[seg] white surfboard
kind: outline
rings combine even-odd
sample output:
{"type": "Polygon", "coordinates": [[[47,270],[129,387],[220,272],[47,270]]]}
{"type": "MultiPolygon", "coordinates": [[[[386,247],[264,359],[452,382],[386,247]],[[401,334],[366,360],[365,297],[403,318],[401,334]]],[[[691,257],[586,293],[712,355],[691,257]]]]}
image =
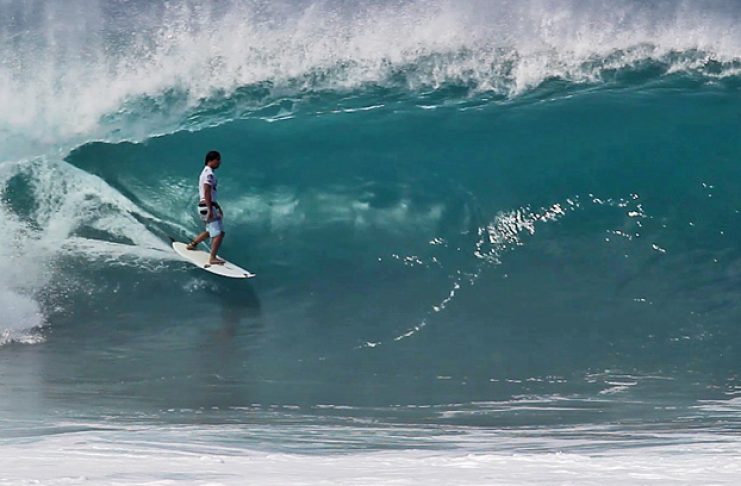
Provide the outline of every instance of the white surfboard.
{"type": "Polygon", "coordinates": [[[252,278],[256,275],[228,261],[223,264],[213,265],[209,264],[210,254],[200,250],[188,250],[186,244],[181,242],[173,241],[172,246],[176,253],[194,265],[199,267],[204,270],[222,276],[232,278],[252,278]]]}

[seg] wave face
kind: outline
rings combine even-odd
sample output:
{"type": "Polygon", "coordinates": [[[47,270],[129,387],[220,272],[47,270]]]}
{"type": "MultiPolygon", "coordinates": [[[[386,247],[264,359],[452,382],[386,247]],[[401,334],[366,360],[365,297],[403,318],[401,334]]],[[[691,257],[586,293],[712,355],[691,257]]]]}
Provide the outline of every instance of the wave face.
{"type": "Polygon", "coordinates": [[[1,2],[0,8],[0,220],[7,237],[0,250],[0,414],[31,423],[64,420],[242,424],[279,422],[287,426],[283,439],[256,440],[254,444],[295,440],[295,425],[308,420],[318,426],[314,439],[338,440],[337,429],[348,425],[345,447],[398,446],[398,437],[380,429],[363,444],[352,443],[357,423],[500,427],[639,421],[691,428],[720,416],[730,430],[738,426],[739,290],[741,283],[739,164],[741,13],[736,2],[530,1],[388,1],[359,6],[342,1],[248,2],[1,2]],[[187,239],[200,229],[194,210],[203,155],[210,149],[221,150],[220,191],[227,231],[223,255],[259,274],[251,283],[223,281],[185,265],[169,251],[168,236],[187,239]]]}

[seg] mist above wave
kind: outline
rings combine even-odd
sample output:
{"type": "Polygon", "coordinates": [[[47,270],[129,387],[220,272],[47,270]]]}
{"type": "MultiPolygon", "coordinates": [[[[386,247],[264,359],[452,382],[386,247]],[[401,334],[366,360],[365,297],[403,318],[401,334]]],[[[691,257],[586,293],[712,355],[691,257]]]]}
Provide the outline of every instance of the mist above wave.
{"type": "Polygon", "coordinates": [[[208,99],[228,100],[237,92],[253,86],[247,104],[258,108],[279,98],[326,91],[346,92],[369,86],[393,87],[412,92],[435,90],[451,85],[464,88],[464,94],[490,92],[503,97],[518,97],[555,78],[574,83],[597,83],[612,79],[617,71],[651,65],[658,76],[685,70],[711,78],[737,75],[741,67],[741,34],[735,26],[741,15],[732,2],[618,2],[472,1],[463,3],[446,0],[388,1],[359,6],[337,1],[120,2],[102,1],[92,2],[5,2],[0,27],[0,104],[5,108],[0,116],[0,144],[8,155],[21,151],[20,146],[38,146],[118,134],[128,137],[142,137],[178,127],[208,99]]]}

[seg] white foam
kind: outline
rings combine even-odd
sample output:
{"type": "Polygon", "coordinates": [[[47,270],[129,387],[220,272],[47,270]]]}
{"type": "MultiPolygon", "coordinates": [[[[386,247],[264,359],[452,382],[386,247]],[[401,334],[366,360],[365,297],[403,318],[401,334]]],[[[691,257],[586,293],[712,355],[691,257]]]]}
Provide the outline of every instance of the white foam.
{"type": "MultiPolygon", "coordinates": [[[[12,342],[36,342],[41,340],[36,328],[44,325],[44,317],[34,297],[35,292],[45,281],[43,275],[45,262],[43,258],[35,259],[32,255],[34,244],[27,240],[31,232],[5,205],[0,205],[0,226],[8,236],[0,246],[0,310],[0,345],[12,342]]],[[[4,188],[14,171],[7,165],[0,165],[0,188],[4,188]]]]}
{"type": "Polygon", "coordinates": [[[0,163],[0,195],[8,190],[14,178],[24,178],[28,201],[33,201],[33,207],[13,208],[5,204],[0,205],[0,225],[10,236],[0,247],[0,346],[9,342],[35,343],[42,339],[39,329],[47,323],[38,295],[56,278],[55,261],[59,256],[74,254],[77,258],[141,266],[143,262],[149,264],[171,257],[168,247],[134,216],[156,222],[157,218],[141,210],[99,178],[59,161],[40,158],[16,163],[0,163]],[[105,233],[113,239],[129,240],[129,244],[116,243],[78,236],[76,232],[86,226],[105,233]]]}
{"type": "Polygon", "coordinates": [[[3,311],[0,320],[0,346],[10,342],[33,343],[41,341],[41,336],[33,330],[43,325],[44,318],[36,301],[31,298],[8,289],[0,289],[0,307],[3,311]]]}
{"type": "Polygon", "coordinates": [[[147,484],[224,485],[258,484],[263,485],[336,485],[344,484],[383,485],[387,484],[464,485],[498,484],[505,485],[582,485],[621,486],[627,484],[676,485],[683,484],[735,484],[741,475],[741,443],[737,440],[707,442],[700,440],[675,446],[607,448],[589,453],[560,452],[518,453],[475,451],[463,449],[423,450],[403,449],[389,451],[297,454],[262,452],[240,448],[235,444],[221,445],[197,439],[207,432],[187,429],[177,438],[163,432],[163,438],[153,440],[144,432],[83,432],[4,444],[0,456],[0,485],[60,484],[121,485],[147,484]]]}

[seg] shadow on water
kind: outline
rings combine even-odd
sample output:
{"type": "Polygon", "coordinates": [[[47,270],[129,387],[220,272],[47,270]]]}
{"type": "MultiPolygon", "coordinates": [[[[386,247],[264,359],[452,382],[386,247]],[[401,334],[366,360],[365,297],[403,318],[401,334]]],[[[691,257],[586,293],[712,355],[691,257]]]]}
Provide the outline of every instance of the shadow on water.
{"type": "MultiPolygon", "coordinates": [[[[244,405],[254,399],[251,383],[255,356],[259,352],[264,332],[261,302],[253,286],[243,280],[218,279],[200,292],[196,299],[203,302],[204,312],[200,318],[200,327],[191,336],[184,353],[178,358],[178,364],[173,367],[172,379],[166,388],[150,387],[141,395],[148,401],[152,400],[161,407],[183,408],[193,410],[212,410],[244,405]]],[[[209,419],[195,416],[188,419],[196,422],[209,419]]],[[[177,421],[184,417],[170,417],[177,421]]]]}
{"type": "Polygon", "coordinates": [[[253,325],[247,327],[248,334],[256,336],[260,334],[259,318],[261,314],[261,302],[253,287],[241,280],[223,280],[205,290],[205,295],[218,302],[221,306],[220,327],[215,336],[222,340],[231,340],[235,338],[242,322],[247,319],[252,320],[253,325]]]}

